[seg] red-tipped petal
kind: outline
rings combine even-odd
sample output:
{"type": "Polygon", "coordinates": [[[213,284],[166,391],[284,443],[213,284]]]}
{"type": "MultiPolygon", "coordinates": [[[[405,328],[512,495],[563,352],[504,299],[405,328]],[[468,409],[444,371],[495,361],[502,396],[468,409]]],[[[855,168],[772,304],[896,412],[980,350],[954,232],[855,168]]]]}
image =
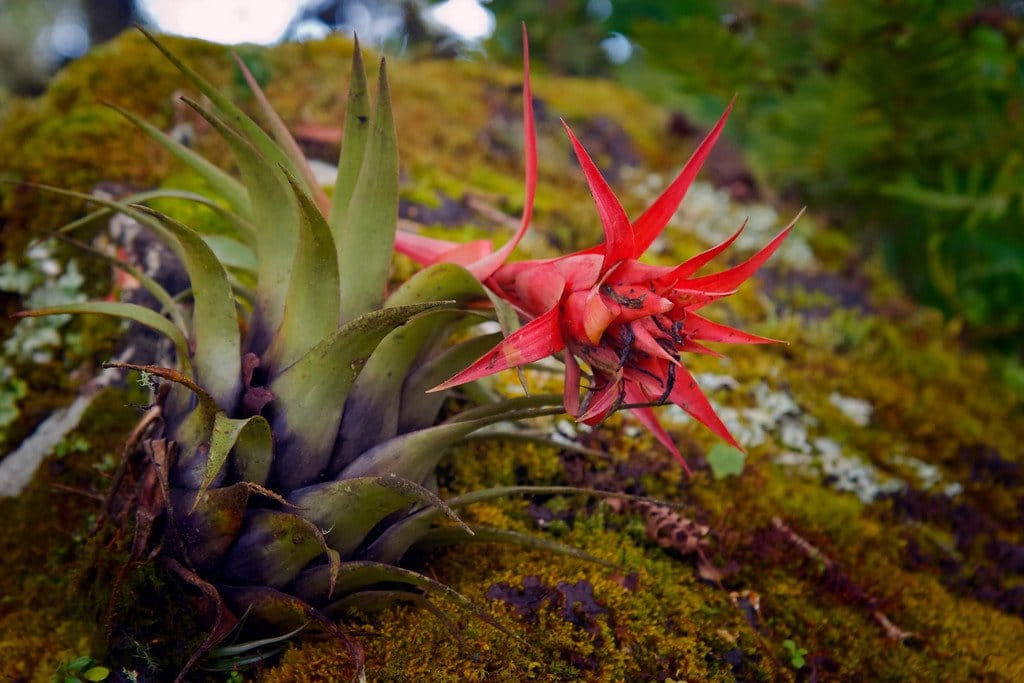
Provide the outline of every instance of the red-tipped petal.
{"type": "Polygon", "coordinates": [[[445,382],[435,387],[429,391],[441,391],[511,368],[539,360],[559,351],[565,347],[558,326],[558,308],[556,307],[512,333],[493,349],[464,370],[445,382]]]}
{"type": "Polygon", "coordinates": [[[605,283],[613,286],[641,282],[660,282],[664,280],[668,280],[678,267],[653,265],[634,260],[630,260],[621,263],[606,279],[605,283]]]}
{"type": "Polygon", "coordinates": [[[733,106],[735,99],[728,106],[718,122],[693,153],[681,172],[662,194],[634,223],[635,252],[630,256],[637,259],[653,242],[663,230],[677,209],[721,133],[733,106]]]}
{"type": "Polygon", "coordinates": [[[455,247],[441,255],[439,261],[466,266],[486,256],[491,253],[492,247],[489,240],[484,239],[464,243],[460,243],[455,247]]]}
{"type": "Polygon", "coordinates": [[[802,209],[791,223],[785,227],[782,231],[759,251],[743,263],[718,273],[684,281],[681,284],[688,288],[699,289],[711,289],[718,291],[734,289],[754,274],[759,267],[778,249],[791,231],[793,226],[803,213],[802,209]]]}
{"type": "Polygon", "coordinates": [[[605,239],[604,244],[604,256],[602,270],[606,270],[615,263],[625,259],[632,258],[635,250],[634,245],[633,229],[620,202],[582,145],[564,121],[563,125],[569,137],[582,168],[595,201],[603,227],[605,239]]]}
{"type": "MultiPolygon", "coordinates": [[[[454,242],[420,235],[401,230],[397,230],[395,237],[395,250],[407,256],[421,265],[431,265],[446,260],[446,254],[458,254],[460,250],[466,247],[466,243],[454,242]]],[[[490,250],[490,243],[486,240],[480,240],[469,244],[476,245],[473,249],[483,249],[490,250]]]]}
{"type": "Polygon", "coordinates": [[[709,348],[691,339],[686,339],[680,344],[679,349],[680,352],[694,353],[719,358],[725,358],[724,354],[709,348]]]}
{"type": "Polygon", "coordinates": [[[557,305],[565,288],[565,280],[559,270],[552,263],[543,263],[534,268],[526,269],[515,278],[515,290],[524,309],[534,315],[550,310],[557,305]]]}
{"type": "Polygon", "coordinates": [[[710,261],[726,249],[736,240],[746,227],[747,223],[745,219],[739,229],[729,238],[717,245],[689,259],[674,269],[671,273],[661,278],[666,283],[676,280],[690,277],[710,261]]]}
{"type": "Polygon", "coordinates": [[[599,344],[602,336],[607,328],[616,318],[620,308],[614,304],[610,305],[595,288],[586,295],[583,314],[583,328],[588,340],[595,345],[599,344]]]}
{"type": "Polygon", "coordinates": [[[621,379],[617,378],[607,383],[602,389],[590,393],[586,411],[576,418],[580,422],[593,426],[605,419],[618,400],[621,392],[621,379]]]}
{"type": "Polygon", "coordinates": [[[688,312],[685,323],[686,331],[692,338],[705,341],[741,344],[755,344],[782,343],[777,340],[756,335],[711,321],[693,312],[688,312]]]}
{"type": "Polygon", "coordinates": [[[694,378],[684,366],[677,367],[675,385],[670,395],[670,400],[725,441],[739,450],[744,451],[719,418],[694,378]]]}
{"type": "Polygon", "coordinates": [[[524,79],[523,86],[523,112],[525,167],[525,192],[523,212],[520,227],[509,241],[498,250],[473,264],[468,268],[472,274],[482,281],[486,280],[507,260],[524,236],[532,217],[537,179],[537,147],[530,75],[529,50],[525,22],[522,26],[523,60],[524,79]]]}
{"type": "Polygon", "coordinates": [[[650,317],[635,321],[630,327],[634,335],[633,344],[634,348],[644,352],[656,359],[664,360],[672,364],[678,365],[679,361],[673,357],[659,344],[654,335],[658,334],[662,337],[666,336],[657,329],[650,317]]]}
{"type": "Polygon", "coordinates": [[[593,287],[601,277],[602,269],[602,258],[601,254],[574,253],[567,256],[556,259],[553,263],[563,275],[567,283],[567,288],[571,291],[577,291],[593,287]]]}
{"type": "MultiPolygon", "coordinates": [[[[669,295],[671,300],[675,302],[677,309],[681,308],[688,311],[696,308],[700,308],[720,299],[725,298],[736,293],[735,289],[724,291],[705,291],[697,289],[683,288],[671,290],[669,295]]],[[[688,281],[684,283],[688,285],[690,281],[688,281]]]]}
{"type": "MultiPolygon", "coordinates": [[[[653,410],[647,407],[629,409],[635,416],[652,434],[658,442],[664,446],[682,466],[688,475],[692,475],[691,470],[673,440],[658,420],[653,410]]],[[[641,392],[627,385],[626,394],[626,400],[631,403],[642,403],[648,401],[641,392]]]]}
{"type": "Polygon", "coordinates": [[[579,364],[571,352],[566,351],[565,355],[565,363],[566,369],[564,383],[564,397],[563,402],[566,413],[574,417],[579,414],[580,406],[580,386],[581,372],[579,364]]]}

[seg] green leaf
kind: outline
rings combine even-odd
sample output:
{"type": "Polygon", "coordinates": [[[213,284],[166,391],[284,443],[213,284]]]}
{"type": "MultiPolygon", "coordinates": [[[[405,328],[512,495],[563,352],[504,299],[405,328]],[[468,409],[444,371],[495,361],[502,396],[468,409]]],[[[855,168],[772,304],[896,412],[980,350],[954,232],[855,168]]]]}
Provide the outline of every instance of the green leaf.
{"type": "MultiPolygon", "coordinates": [[[[410,369],[434,347],[446,341],[454,325],[470,314],[463,311],[442,310],[426,314],[389,333],[374,351],[353,386],[345,410],[341,431],[349,436],[337,444],[332,464],[334,470],[341,469],[370,447],[393,437],[398,433],[399,415],[402,405],[398,400],[410,369]]],[[[483,287],[466,269],[453,264],[438,264],[417,273],[390,296],[384,304],[388,308],[446,300],[450,300],[460,305],[484,297],[483,287]]],[[[442,395],[430,397],[432,403],[444,400],[442,395]]]]}
{"type": "Polygon", "coordinates": [[[288,459],[278,458],[275,462],[277,475],[284,489],[294,489],[311,482],[327,468],[341,420],[343,407],[353,382],[374,349],[389,332],[418,314],[447,305],[449,301],[373,311],[341,327],[271,381],[270,388],[276,399],[272,405],[275,411],[273,426],[282,453],[288,453],[288,459]]]}
{"type": "Polygon", "coordinates": [[[489,411],[469,410],[450,421],[436,426],[403,434],[378,445],[362,454],[341,472],[345,477],[395,475],[419,482],[424,481],[435,469],[447,447],[479,428],[502,421],[558,414],[564,411],[561,397],[551,395],[508,400],[497,406],[488,406],[489,411]]]}
{"type": "Polygon", "coordinates": [[[295,491],[287,499],[298,508],[301,515],[315,524],[322,530],[329,546],[335,549],[343,558],[351,555],[373,528],[387,516],[413,504],[436,508],[460,524],[463,535],[471,535],[469,529],[448,506],[435,495],[416,483],[395,476],[351,478],[309,486],[295,491]]]}
{"type": "Polygon", "coordinates": [[[77,672],[91,665],[94,661],[92,657],[88,656],[80,656],[65,665],[65,669],[77,672]]]}
{"type": "Polygon", "coordinates": [[[318,210],[324,215],[329,211],[330,201],[317,180],[307,160],[284,122],[273,108],[266,96],[244,62],[238,55],[234,54],[234,58],[256,100],[265,125],[271,132],[281,150],[301,175],[303,187],[311,192],[318,210]]]}
{"type": "Polygon", "coordinates": [[[255,275],[258,268],[258,263],[255,252],[244,244],[232,238],[220,235],[203,234],[203,239],[223,265],[227,268],[245,272],[255,275]]]}
{"type": "Polygon", "coordinates": [[[383,301],[393,252],[398,212],[398,151],[385,63],[382,59],[378,84],[378,96],[360,172],[336,242],[340,275],[342,280],[340,319],[344,324],[367,312],[380,308],[383,301]]]}
{"type": "Polygon", "coordinates": [[[96,666],[87,670],[82,673],[82,678],[87,681],[93,682],[97,682],[106,680],[110,674],[110,669],[100,666],[96,666]]]}
{"type": "Polygon", "coordinates": [[[97,314],[126,319],[148,327],[168,338],[174,344],[183,372],[187,374],[191,372],[188,343],[182,331],[170,321],[152,310],[140,305],[121,302],[94,301],[65,304],[57,306],[17,312],[11,316],[17,318],[67,314],[97,314]]]}
{"type": "Polygon", "coordinates": [[[264,586],[221,586],[220,591],[232,611],[237,614],[247,614],[254,620],[284,633],[313,622],[326,632],[342,642],[355,663],[355,673],[352,680],[364,680],[365,657],[361,644],[346,635],[336,624],[306,602],[292,595],[264,586]]]}
{"type": "MultiPolygon", "coordinates": [[[[491,615],[451,588],[414,571],[380,563],[355,561],[344,563],[337,578],[334,594],[344,596],[365,587],[383,583],[406,585],[417,588],[438,596],[470,612],[477,617],[507,635],[515,637],[491,615]]],[[[303,574],[296,583],[295,589],[297,594],[315,602],[323,601],[332,596],[322,570],[315,570],[303,574]]],[[[324,612],[331,613],[344,604],[342,598],[326,608],[324,612]]]]}
{"type": "Polygon", "coordinates": [[[725,478],[729,476],[739,475],[742,473],[746,455],[741,451],[724,443],[717,443],[707,452],[706,459],[716,480],[725,478]]]}
{"type": "MultiPolygon", "coordinates": [[[[291,161],[266,133],[236,105],[220,91],[182,61],[145,29],[138,27],[141,32],[163,53],[165,57],[205,95],[223,115],[225,119],[258,149],[260,153],[275,164],[282,164],[292,172],[298,174],[297,169],[292,165],[291,161]]],[[[258,210],[254,203],[252,208],[254,216],[258,215],[258,210]]]]}
{"type": "Polygon", "coordinates": [[[435,340],[439,333],[446,333],[451,323],[466,315],[461,311],[445,309],[426,313],[389,333],[374,350],[351,388],[340,429],[345,436],[336,446],[331,468],[338,470],[347,465],[369,448],[398,434],[399,399],[407,374],[425,347],[435,340]]]}
{"type": "Polygon", "coordinates": [[[295,179],[289,176],[288,180],[298,203],[300,215],[298,243],[292,267],[283,319],[266,354],[266,361],[272,375],[278,369],[288,367],[320,341],[328,337],[338,326],[339,295],[340,283],[335,249],[329,226],[295,179]]]}
{"type": "Polygon", "coordinates": [[[242,585],[262,585],[280,589],[289,583],[313,560],[328,551],[323,536],[315,525],[297,515],[285,512],[258,509],[247,512],[242,531],[227,557],[224,570],[227,578],[242,585]]]}
{"type": "Polygon", "coordinates": [[[402,389],[398,427],[399,434],[433,425],[448,392],[427,392],[432,388],[456,374],[499,343],[503,337],[499,332],[489,335],[475,336],[461,343],[451,346],[432,358],[424,362],[407,377],[402,389]]]}
{"type": "Polygon", "coordinates": [[[171,496],[175,509],[175,529],[182,541],[190,561],[205,572],[219,569],[220,564],[238,537],[251,492],[251,487],[243,482],[226,487],[206,489],[198,492],[194,489],[172,489],[171,496]]]}
{"type": "MultiPolygon", "coordinates": [[[[180,259],[184,261],[184,253],[181,245],[160,221],[153,216],[140,209],[147,209],[136,204],[128,204],[107,199],[103,197],[46,185],[27,183],[23,184],[53,194],[69,197],[102,206],[109,210],[127,215],[151,229],[160,240],[180,259]]],[[[77,227],[77,222],[64,226],[61,230],[66,231],[72,227],[77,227]]]]}
{"type": "Polygon", "coordinates": [[[247,216],[251,214],[251,206],[244,186],[236,179],[191,149],[175,140],[156,127],[130,112],[112,104],[107,105],[123,116],[187,165],[192,170],[201,177],[238,213],[247,216]]]}
{"type": "Polygon", "coordinates": [[[256,231],[256,252],[258,260],[257,299],[257,311],[252,324],[257,338],[268,339],[279,328],[284,316],[284,311],[300,229],[300,215],[295,195],[280,167],[275,165],[248,140],[217,116],[204,110],[198,104],[184,99],[224,137],[234,155],[252,203],[252,217],[256,231]]]}
{"type": "Polygon", "coordinates": [[[241,385],[240,370],[240,341],[233,293],[223,267],[198,233],[176,221],[143,205],[126,205],[83,193],[39,185],[33,185],[45,191],[94,203],[128,215],[151,228],[175,253],[182,260],[194,291],[200,293],[195,298],[191,341],[196,350],[192,359],[198,379],[221,406],[233,407],[241,385]]]}
{"type": "Polygon", "coordinates": [[[158,219],[177,239],[182,247],[184,264],[189,276],[194,296],[194,309],[192,324],[193,361],[198,381],[223,409],[233,409],[241,388],[241,369],[240,336],[234,295],[226,271],[213,252],[198,233],[170,217],[140,205],[135,204],[134,208],[158,219]]]}
{"type": "Polygon", "coordinates": [[[461,266],[449,263],[439,263],[418,272],[390,295],[384,305],[389,308],[435,301],[450,300],[460,306],[474,300],[483,300],[486,296],[486,290],[470,272],[461,266]]]}
{"type": "MultiPolygon", "coordinates": [[[[223,234],[243,242],[251,249],[255,248],[255,230],[247,219],[235,212],[225,208],[218,202],[196,193],[174,189],[159,189],[126,195],[117,200],[121,205],[142,204],[155,200],[182,200],[200,204],[215,212],[226,221],[227,227],[222,231],[203,234],[223,234]]],[[[104,207],[85,216],[74,220],[58,229],[57,233],[67,233],[92,224],[97,220],[112,213],[112,209],[104,207]]]]}
{"type": "Polygon", "coordinates": [[[161,314],[165,313],[169,315],[174,325],[186,337],[189,333],[188,323],[179,306],[164,287],[130,263],[107,253],[90,245],[74,239],[65,234],[59,232],[54,236],[80,250],[93,255],[106,261],[114,267],[127,273],[137,280],[144,289],[153,296],[162,307],[161,314]]]}
{"type": "Polygon", "coordinates": [[[336,243],[340,241],[340,236],[363,161],[370,128],[370,116],[371,110],[366,73],[357,37],[354,46],[350,83],[338,172],[329,216],[329,220],[336,243]]]}
{"type": "Polygon", "coordinates": [[[258,415],[243,419],[231,419],[221,410],[215,415],[212,434],[202,479],[199,486],[200,495],[217,479],[222,476],[225,464],[231,451],[235,448],[235,467],[243,476],[243,480],[258,484],[265,484],[273,459],[273,445],[270,427],[266,419],[258,415]]]}
{"type": "Polygon", "coordinates": [[[208,656],[212,659],[225,659],[234,658],[259,649],[274,645],[282,645],[305,629],[307,625],[305,624],[282,635],[268,638],[249,641],[233,645],[223,646],[211,650],[208,656]]]}

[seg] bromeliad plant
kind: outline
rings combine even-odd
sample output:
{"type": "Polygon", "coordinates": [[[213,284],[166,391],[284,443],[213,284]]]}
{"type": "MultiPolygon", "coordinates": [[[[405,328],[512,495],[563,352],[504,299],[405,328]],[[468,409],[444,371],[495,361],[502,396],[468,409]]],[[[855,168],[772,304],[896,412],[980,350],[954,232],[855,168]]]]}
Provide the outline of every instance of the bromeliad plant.
{"type": "MultiPolygon", "coordinates": [[[[250,634],[272,637],[289,634],[312,619],[346,642],[357,662],[361,662],[359,644],[347,638],[328,617],[349,605],[365,607],[437,595],[496,623],[453,590],[398,564],[413,547],[470,540],[511,541],[583,556],[559,544],[502,530],[467,526],[454,512],[460,505],[518,493],[575,491],[567,488],[509,487],[479,491],[442,502],[431,490],[435,468],[447,446],[486,425],[561,412],[560,396],[491,399],[444,418],[444,394],[426,392],[501,340],[499,335],[452,337],[482,315],[469,306],[488,295],[475,276],[456,264],[434,264],[386,295],[398,209],[398,158],[385,66],[382,60],[375,105],[371,105],[360,52],[356,46],[339,175],[332,199],[317,185],[293,140],[241,63],[274,138],[155,39],[149,38],[212,103],[212,109],[188,102],[229,144],[242,178],[238,181],[131,113],[121,113],[203,176],[229,206],[188,193],[152,191],[119,202],[52,188],[46,190],[100,204],[99,211],[66,227],[70,229],[110,212],[127,213],[174,251],[188,272],[191,290],[176,297],[130,264],[110,258],[158,300],[161,311],[123,302],[89,302],[21,312],[22,317],[90,312],[123,318],[156,330],[175,344],[177,367],[129,366],[163,380],[154,402],[132,434],[107,503],[108,516],[134,524],[132,560],[155,558],[207,597],[214,629],[186,669],[244,618],[250,634]],[[238,263],[256,262],[252,270],[222,263],[204,236],[143,202],[169,196],[200,202],[219,212],[226,227],[217,244],[238,263]]],[[[220,654],[241,655],[248,646],[232,645],[220,654]]],[[[523,109],[532,123],[529,96],[523,109]]]]}

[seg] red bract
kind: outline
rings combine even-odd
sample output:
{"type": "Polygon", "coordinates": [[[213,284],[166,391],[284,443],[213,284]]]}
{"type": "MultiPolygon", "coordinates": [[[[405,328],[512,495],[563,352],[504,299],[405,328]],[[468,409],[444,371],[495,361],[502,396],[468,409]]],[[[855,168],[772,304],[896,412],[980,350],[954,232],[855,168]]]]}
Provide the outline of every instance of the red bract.
{"type": "Polygon", "coordinates": [[[486,243],[462,245],[419,237],[397,239],[400,250],[421,262],[450,261],[463,264],[497,294],[511,303],[528,322],[465,370],[435,389],[446,389],[564,351],[566,370],[564,403],[567,412],[586,424],[597,424],[622,404],[632,404],[631,411],[686,468],[686,463],[650,407],[635,405],[673,402],[734,447],[741,448],[717,415],[681,359],[684,352],[720,355],[702,342],[770,343],[775,341],[715,323],[698,315],[697,310],[732,293],[774,253],[792,229],[793,222],[747,261],[721,272],[694,278],[700,269],[734,242],[743,228],[722,243],[674,267],[651,266],[637,260],[665,228],[719,136],[731,110],[730,106],[672,183],[636,221],[630,222],[615,194],[569,127],[565,127],[596,203],[605,238],[603,244],[559,258],[502,264],[525,232],[533,202],[536,156],[527,62],[524,90],[527,183],[523,222],[513,239],[498,252],[490,253],[486,243]]]}

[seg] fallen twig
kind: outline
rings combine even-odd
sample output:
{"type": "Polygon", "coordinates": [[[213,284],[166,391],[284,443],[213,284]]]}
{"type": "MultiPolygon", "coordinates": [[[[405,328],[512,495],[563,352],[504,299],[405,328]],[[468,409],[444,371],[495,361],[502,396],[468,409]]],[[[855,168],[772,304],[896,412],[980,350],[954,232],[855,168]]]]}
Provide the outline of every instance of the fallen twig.
{"type": "MultiPolygon", "coordinates": [[[[800,535],[776,516],[772,518],[773,527],[804,554],[808,558],[822,563],[829,570],[852,585],[856,586],[841,569],[839,563],[825,555],[822,551],[800,535]]],[[[875,608],[871,610],[872,617],[880,624],[889,639],[904,642],[910,639],[918,639],[918,635],[912,632],[905,631],[896,626],[880,609],[875,608]]],[[[863,593],[868,607],[872,607],[874,600],[857,587],[858,592],[863,593]]]]}

